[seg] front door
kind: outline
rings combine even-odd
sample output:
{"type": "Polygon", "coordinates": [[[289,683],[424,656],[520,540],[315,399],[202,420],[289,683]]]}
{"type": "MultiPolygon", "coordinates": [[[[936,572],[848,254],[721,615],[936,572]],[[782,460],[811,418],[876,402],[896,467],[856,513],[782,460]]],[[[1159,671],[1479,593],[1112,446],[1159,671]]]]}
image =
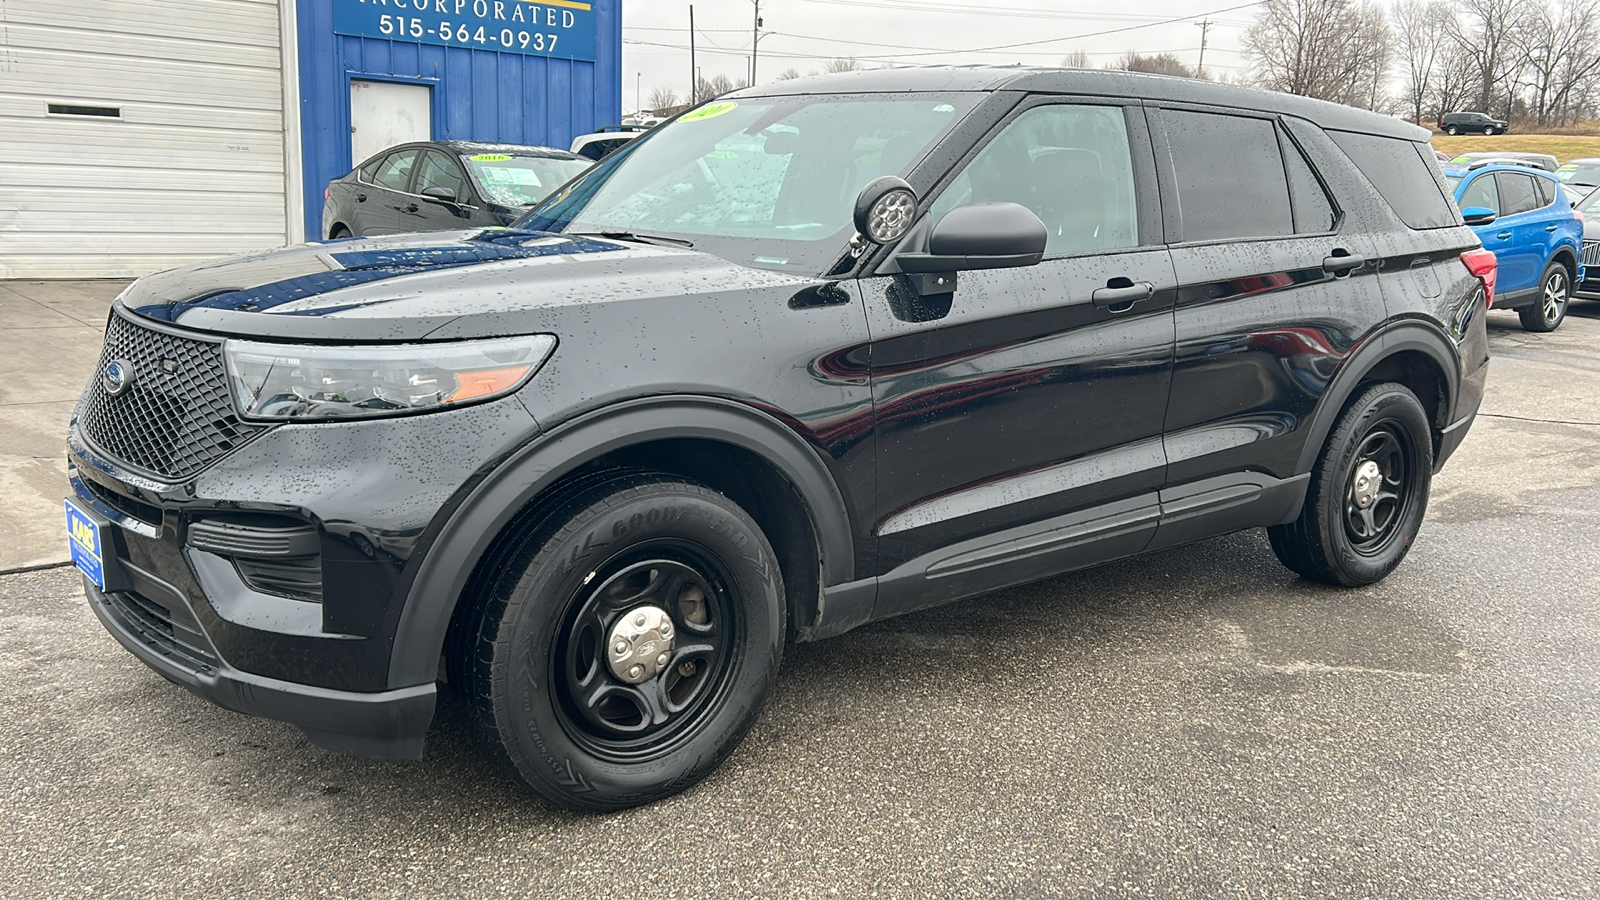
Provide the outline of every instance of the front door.
{"type": "Polygon", "coordinates": [[[1175,278],[1168,253],[1160,244],[1148,137],[1138,110],[1081,102],[1024,106],[943,183],[929,212],[934,220],[967,203],[1011,201],[1030,207],[1047,226],[1049,240],[1045,262],[1030,268],[961,272],[955,293],[922,297],[904,275],[862,280],[871,331],[878,465],[877,523],[881,578],[876,616],[889,615],[1142,550],[1155,530],[1155,497],[1166,468],[1160,437],[1171,373],[1175,278]]]}
{"type": "Polygon", "coordinates": [[[1497,238],[1502,232],[1510,235],[1506,240],[1496,242],[1501,249],[1497,254],[1499,265],[1497,292],[1529,291],[1538,288],[1550,235],[1545,229],[1549,226],[1555,230],[1550,218],[1540,210],[1544,204],[1534,182],[1536,176],[1514,172],[1501,171],[1494,174],[1499,193],[1501,218],[1494,223],[1497,238]]]}

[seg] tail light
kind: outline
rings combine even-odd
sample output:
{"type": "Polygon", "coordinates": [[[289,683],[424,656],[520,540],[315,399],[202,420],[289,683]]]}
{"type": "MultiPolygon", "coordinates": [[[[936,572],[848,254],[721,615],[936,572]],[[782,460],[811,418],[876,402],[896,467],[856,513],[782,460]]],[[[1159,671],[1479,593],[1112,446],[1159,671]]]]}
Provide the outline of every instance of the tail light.
{"type": "Polygon", "coordinates": [[[1497,277],[1498,263],[1494,253],[1481,248],[1463,252],[1460,256],[1461,261],[1469,273],[1481,283],[1486,295],[1487,306],[1492,308],[1497,277]]]}
{"type": "Polygon", "coordinates": [[[327,200],[331,198],[331,184],[325,188],[324,198],[327,200]]]}

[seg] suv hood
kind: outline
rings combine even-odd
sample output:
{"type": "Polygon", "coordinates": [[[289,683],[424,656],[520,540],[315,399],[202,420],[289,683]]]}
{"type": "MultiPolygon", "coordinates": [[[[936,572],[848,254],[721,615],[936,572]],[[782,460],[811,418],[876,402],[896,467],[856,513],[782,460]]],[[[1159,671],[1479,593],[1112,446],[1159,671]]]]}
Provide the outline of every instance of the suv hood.
{"type": "Polygon", "coordinates": [[[329,341],[407,341],[497,336],[535,331],[554,308],[599,302],[774,287],[789,289],[814,281],[740,266],[697,251],[512,229],[492,229],[311,243],[164,271],[138,280],[117,301],[138,315],[195,329],[237,336],[329,341]]]}

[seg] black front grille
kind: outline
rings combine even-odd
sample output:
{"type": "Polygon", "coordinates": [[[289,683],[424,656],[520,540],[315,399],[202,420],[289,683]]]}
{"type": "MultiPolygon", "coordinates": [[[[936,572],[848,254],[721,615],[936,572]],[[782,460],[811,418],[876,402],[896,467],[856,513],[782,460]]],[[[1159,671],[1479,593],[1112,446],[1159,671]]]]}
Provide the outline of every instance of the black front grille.
{"type": "Polygon", "coordinates": [[[175,621],[167,608],[134,591],[105,593],[106,603],[127,632],[164,657],[188,670],[202,674],[210,674],[216,670],[218,661],[208,648],[204,637],[190,628],[175,621]]]}
{"type": "Polygon", "coordinates": [[[82,483],[94,497],[117,511],[150,525],[159,528],[162,523],[162,514],[159,508],[116,492],[88,478],[81,478],[82,483]]]}
{"type": "Polygon", "coordinates": [[[166,479],[187,478],[238,448],[265,429],[239,420],[230,398],[220,343],[199,340],[142,327],[114,312],[109,319],[101,364],[87,391],[80,422],[85,437],[101,451],[139,471],[166,479]],[[132,372],[131,385],[117,397],[108,392],[101,375],[112,361],[123,361],[132,372]]]}

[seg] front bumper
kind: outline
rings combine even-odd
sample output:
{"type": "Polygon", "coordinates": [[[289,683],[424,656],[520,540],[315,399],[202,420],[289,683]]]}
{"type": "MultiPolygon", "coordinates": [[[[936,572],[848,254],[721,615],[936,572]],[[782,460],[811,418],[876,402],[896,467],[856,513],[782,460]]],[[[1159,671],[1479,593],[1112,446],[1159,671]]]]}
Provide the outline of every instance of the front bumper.
{"type": "Polygon", "coordinates": [[[166,678],[227,709],[297,725],[313,743],[331,749],[377,759],[421,759],[425,735],[434,714],[437,689],[433,683],[373,694],[331,690],[256,676],[233,669],[214,657],[195,656],[206,648],[184,645],[184,630],[180,615],[135,591],[104,592],[86,579],[85,588],[91,607],[106,629],[130,652],[166,678]],[[162,611],[170,616],[163,622],[162,611]]]}

